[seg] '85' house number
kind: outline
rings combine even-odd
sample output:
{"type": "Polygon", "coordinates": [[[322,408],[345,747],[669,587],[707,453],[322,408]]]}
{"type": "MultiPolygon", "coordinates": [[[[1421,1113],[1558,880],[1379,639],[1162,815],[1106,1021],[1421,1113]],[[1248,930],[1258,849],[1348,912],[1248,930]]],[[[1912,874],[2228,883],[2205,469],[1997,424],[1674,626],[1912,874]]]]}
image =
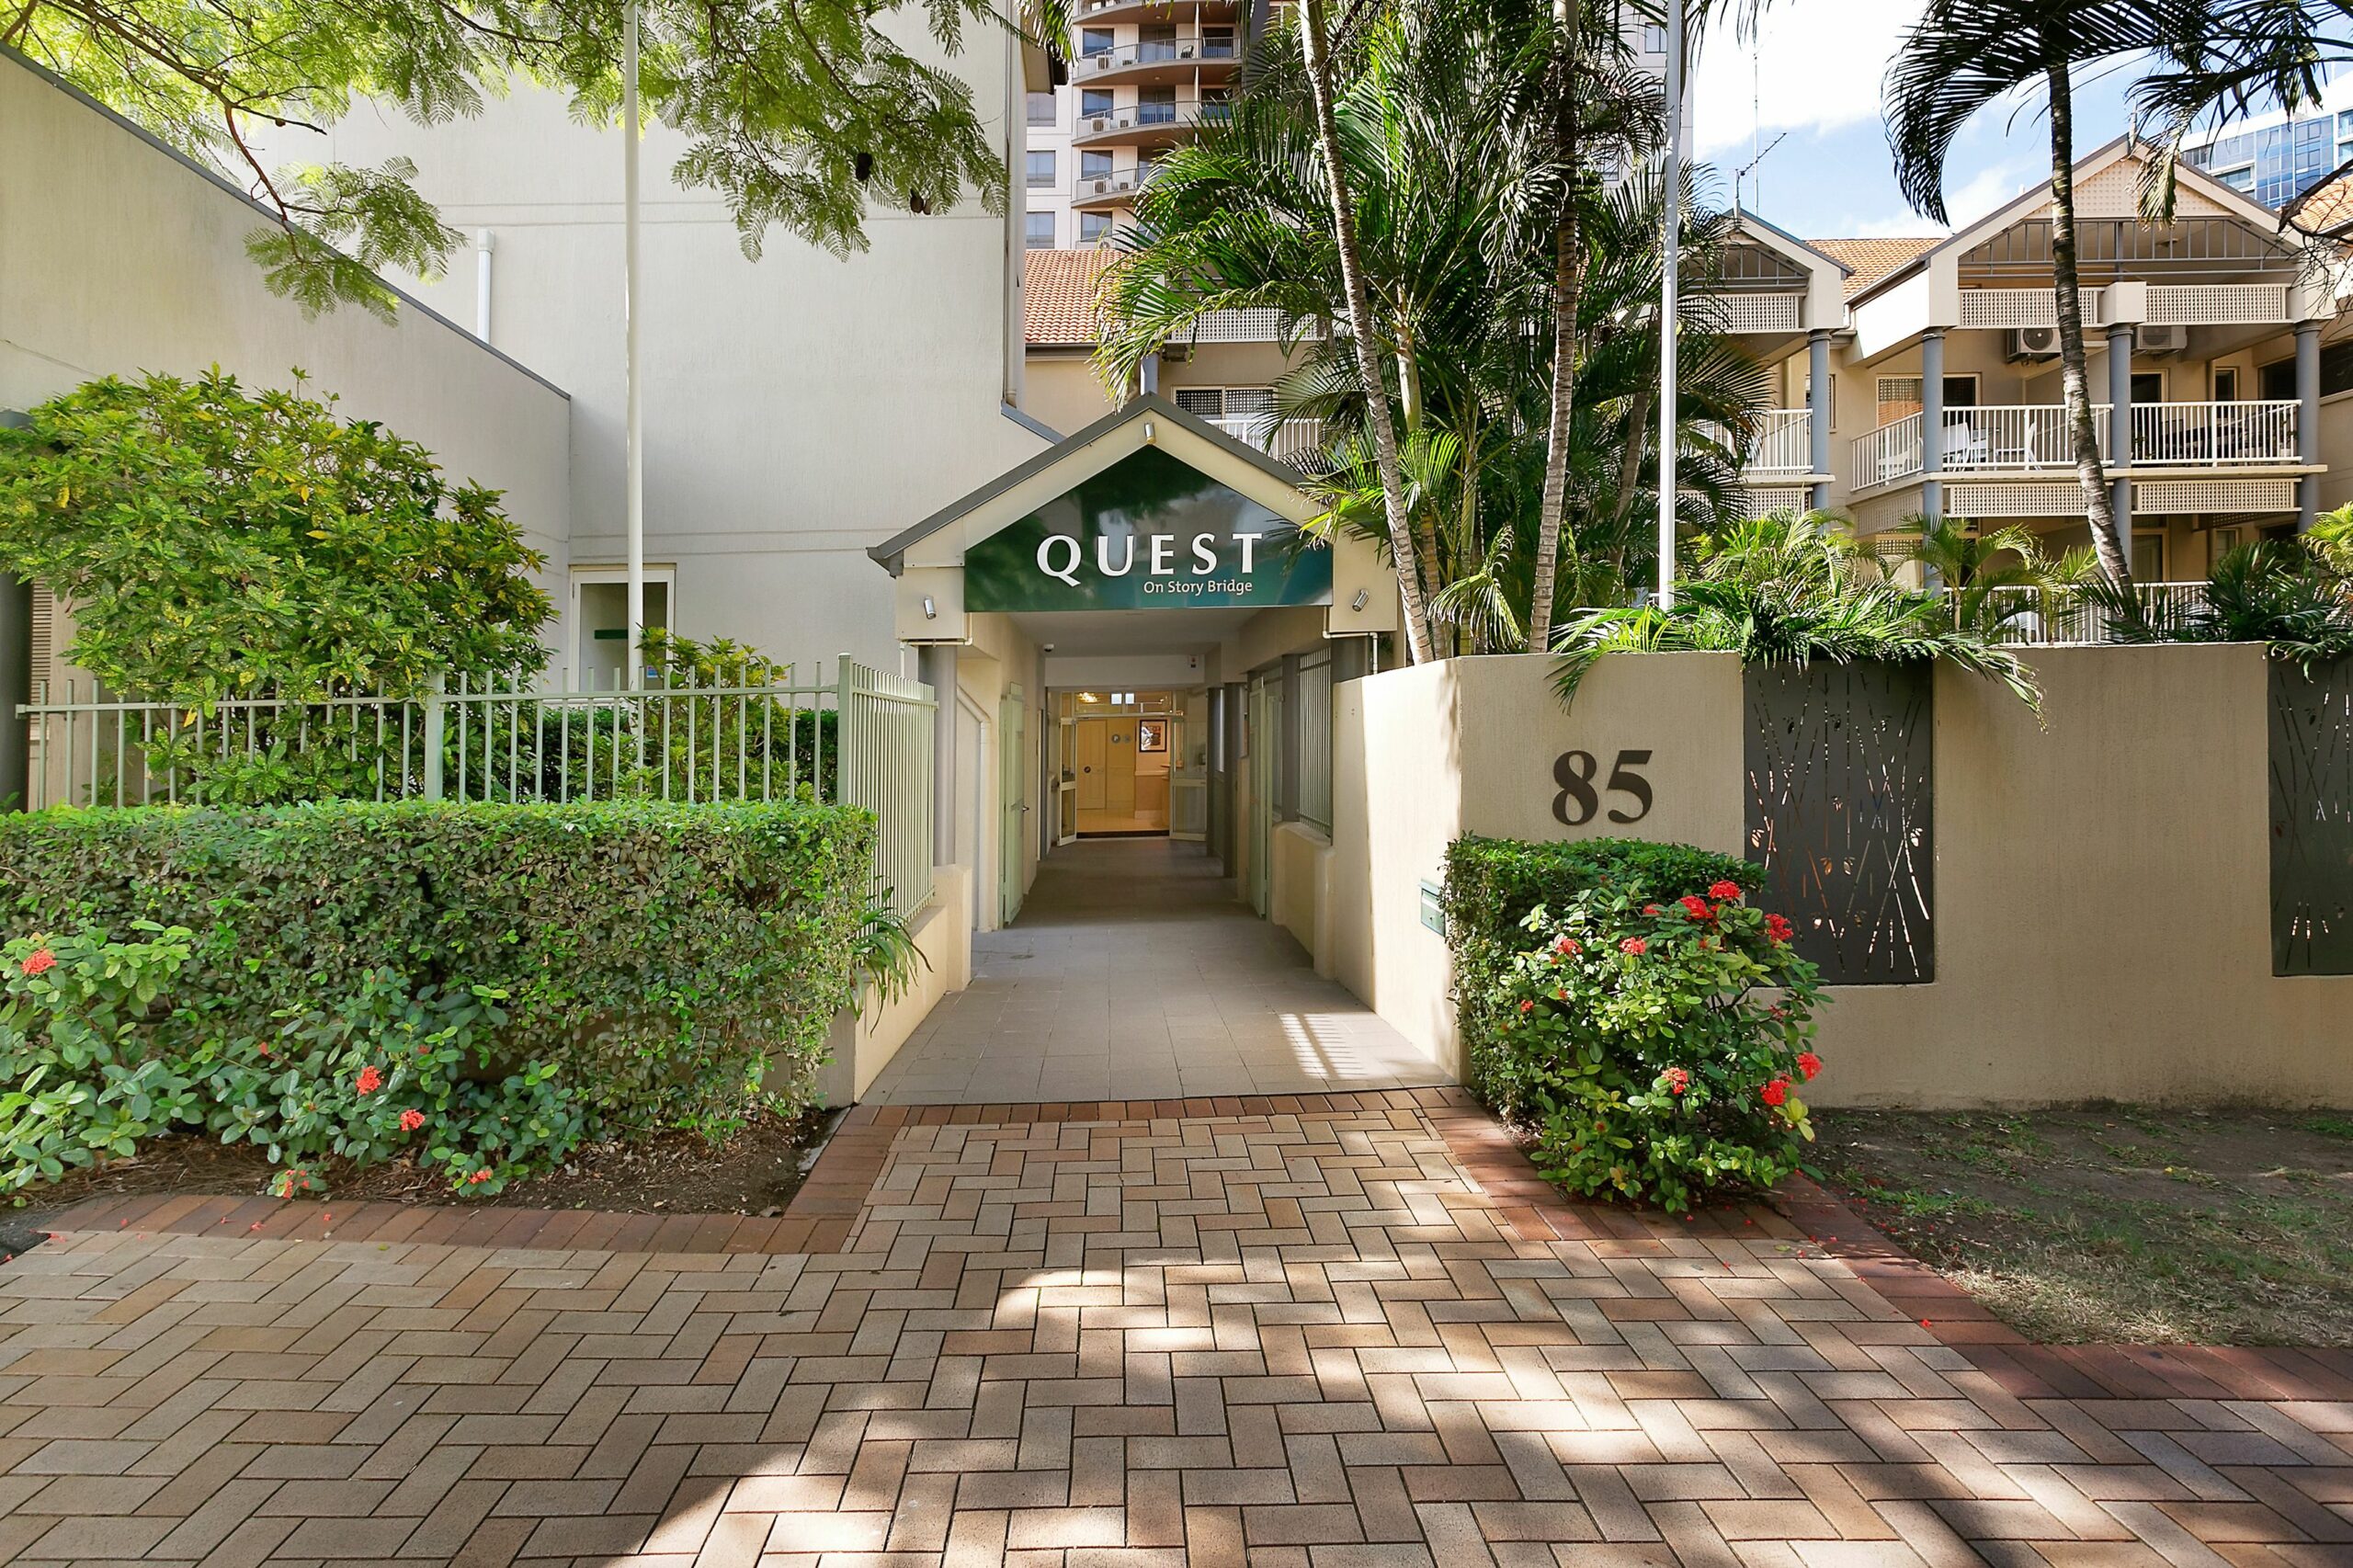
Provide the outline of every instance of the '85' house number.
{"type": "Polygon", "coordinates": [[[1622,797],[1632,803],[1631,811],[1612,804],[1607,813],[1609,823],[1630,824],[1646,817],[1654,803],[1651,785],[1643,773],[1636,770],[1650,764],[1653,753],[1646,749],[1621,749],[1617,753],[1606,780],[1597,785],[1600,767],[1594,754],[1581,750],[1565,751],[1554,761],[1553,777],[1560,789],[1552,802],[1552,815],[1563,824],[1573,827],[1587,824],[1601,810],[1604,794],[1622,797]]]}

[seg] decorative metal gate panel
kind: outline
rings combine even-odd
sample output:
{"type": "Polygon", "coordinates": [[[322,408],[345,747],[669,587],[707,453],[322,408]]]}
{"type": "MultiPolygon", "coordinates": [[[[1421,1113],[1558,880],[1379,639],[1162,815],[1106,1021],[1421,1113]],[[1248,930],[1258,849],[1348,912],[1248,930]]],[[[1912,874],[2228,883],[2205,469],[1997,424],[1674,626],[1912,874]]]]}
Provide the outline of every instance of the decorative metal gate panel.
{"type": "Polygon", "coordinates": [[[2308,675],[2291,665],[2274,660],[2269,667],[2270,885],[2274,974],[2353,974],[2353,659],[2340,659],[2308,675]]]}
{"type": "Polygon", "coordinates": [[[1796,949],[1819,966],[1825,984],[1924,983],[1933,980],[1933,677],[1927,665],[1821,664],[1753,666],[1745,671],[1747,858],[1761,866],[1763,906],[1786,914],[1796,928],[1796,949]]]}

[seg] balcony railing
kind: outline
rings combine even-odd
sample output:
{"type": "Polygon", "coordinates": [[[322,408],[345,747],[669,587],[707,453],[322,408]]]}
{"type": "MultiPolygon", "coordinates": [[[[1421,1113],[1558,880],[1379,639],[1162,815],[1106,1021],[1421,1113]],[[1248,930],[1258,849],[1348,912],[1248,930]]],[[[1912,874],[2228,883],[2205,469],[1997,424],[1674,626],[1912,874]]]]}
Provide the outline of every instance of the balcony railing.
{"type": "MultiPolygon", "coordinates": [[[[1742,473],[1752,479],[1809,474],[1813,472],[1811,459],[1811,422],[1809,410],[1767,410],[1761,416],[1756,434],[1746,450],[1740,453],[1742,473]]],[[[1700,426],[1707,437],[1726,448],[1736,445],[1730,428],[1709,423],[1700,426]]]]}
{"type": "MultiPolygon", "coordinates": [[[[2272,466],[2297,463],[2299,403],[2284,401],[2143,403],[2131,409],[2131,463],[2142,468],[2272,466]]],[[[2071,471],[2075,462],[2064,404],[1983,405],[1942,410],[1940,469],[1946,474],[2071,471]]],[[[1859,490],[1915,477],[1924,472],[1922,415],[1915,413],[1853,440],[1851,481],[1859,490]]],[[[2110,406],[2097,403],[2092,411],[2101,460],[2112,460],[2110,406]]]]}
{"type": "Polygon", "coordinates": [[[1142,65],[1236,61],[1239,57],[1238,44],[1232,39],[1183,38],[1175,40],[1145,40],[1083,54],[1074,64],[1074,78],[1082,78],[1142,65]]]}
{"type": "MultiPolygon", "coordinates": [[[[2045,645],[2098,643],[2110,641],[2109,618],[2102,608],[2068,590],[2018,587],[1990,590],[1989,604],[2001,619],[1997,641],[2015,644],[2045,645]]],[[[2208,584],[2202,582],[2135,583],[2134,593],[2145,621],[2163,633],[2179,630],[2207,601],[2208,584]]]]}
{"type": "Polygon", "coordinates": [[[1279,460],[1299,466],[1319,455],[1323,449],[1323,421],[1310,418],[1294,418],[1277,421],[1266,417],[1240,415],[1211,418],[1206,422],[1228,436],[1279,460]]]}
{"type": "Polygon", "coordinates": [[[1108,113],[1080,117],[1074,129],[1074,144],[1082,146],[1094,138],[1139,130],[1172,130],[1222,122],[1231,117],[1231,106],[1207,105],[1142,104],[1120,108],[1108,113]]]}

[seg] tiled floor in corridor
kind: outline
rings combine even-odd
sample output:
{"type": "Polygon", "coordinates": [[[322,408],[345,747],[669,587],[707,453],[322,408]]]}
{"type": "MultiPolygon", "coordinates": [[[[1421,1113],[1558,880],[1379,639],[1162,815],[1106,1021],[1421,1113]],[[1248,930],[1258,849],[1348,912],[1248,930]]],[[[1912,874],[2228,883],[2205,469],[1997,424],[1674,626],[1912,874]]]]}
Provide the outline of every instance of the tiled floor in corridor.
{"type": "Polygon", "coordinates": [[[681,1230],[707,1250],[659,1254],[549,1249],[615,1230],[588,1216],[427,1218],[368,1205],[321,1241],[332,1205],[246,1223],[181,1199],[81,1211],[75,1231],[0,1268],[0,1562],[237,1564],[2319,1564],[2353,1554],[2353,1366],[2325,1356],[1964,1354],[1768,1210],[1733,1210],[1686,1227],[1553,1203],[1459,1090],[1315,1100],[859,1113],[828,1158],[834,1188],[873,1179],[835,1252],[766,1256],[757,1223],[681,1230]],[[515,1250],[415,1241],[417,1234],[544,1239],[515,1250]]]}
{"type": "Polygon", "coordinates": [[[1080,840],[1047,857],[1014,925],[975,938],[973,983],[941,1003],[867,1092],[870,1103],[925,1104],[1314,1092],[1442,1084],[1445,1073],[1342,986],[1316,975],[1299,942],[1233,899],[1233,886],[1199,845],[1140,838],[1080,840]]]}

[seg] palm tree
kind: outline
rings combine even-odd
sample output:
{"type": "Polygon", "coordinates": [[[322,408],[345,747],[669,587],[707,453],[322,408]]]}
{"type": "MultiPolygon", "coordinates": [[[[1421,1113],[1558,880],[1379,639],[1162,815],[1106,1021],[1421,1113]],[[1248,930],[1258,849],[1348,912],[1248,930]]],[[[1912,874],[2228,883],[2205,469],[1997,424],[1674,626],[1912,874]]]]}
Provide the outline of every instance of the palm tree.
{"type": "Polygon", "coordinates": [[[2054,561],[2046,554],[2037,535],[2020,525],[2008,525],[1981,533],[1957,518],[1914,518],[1920,536],[1904,550],[1903,560],[1917,564],[1933,582],[1947,623],[1998,641],[2006,638],[2019,619],[2043,611],[2048,597],[2078,589],[2097,569],[2088,551],[2072,551],[2054,561]]]}
{"type": "Polygon", "coordinates": [[[1368,392],[1367,407],[1384,500],[1388,538],[1400,583],[1410,657],[1417,665],[1434,657],[1428,620],[1416,574],[1407,569],[1413,543],[1397,441],[1377,347],[1339,126],[1334,108],[1335,86],[1322,0],[1302,0],[1300,22],[1302,58],[1314,116],[1315,134],[1331,209],[1337,257],[1360,374],[1368,392]]]}
{"type": "MultiPolygon", "coordinates": [[[[1550,137],[1529,135],[1542,85],[1504,28],[1414,6],[1378,19],[1357,42],[1350,76],[1336,103],[1384,400],[1392,400],[1408,548],[1392,552],[1420,585],[1438,647],[1493,652],[1535,645],[1529,610],[1540,576],[1579,603],[1618,603],[1654,544],[1629,517],[1654,501],[1658,261],[1659,182],[1643,172],[1606,193],[1588,182],[1580,194],[1579,227],[1588,256],[1574,320],[1578,384],[1564,487],[1566,555],[1539,572],[1537,516],[1547,451],[1553,220],[1540,205],[1550,137]]],[[[1319,418],[1332,437],[1324,469],[1309,483],[1329,508],[1324,525],[1389,540],[1389,505],[1357,335],[1327,330],[1349,316],[1296,40],[1277,39],[1223,123],[1168,156],[1137,201],[1138,221],[1106,281],[1101,370],[1113,385],[1211,312],[1249,307],[1278,311],[1297,365],[1276,383],[1276,415],[1319,418]]],[[[1710,526],[1741,506],[1733,452],[1700,433],[1704,420],[1746,434],[1767,395],[1762,372],[1722,337],[1704,305],[1685,318],[1679,492],[1696,526],[1710,526]]],[[[1687,218],[1687,243],[1703,272],[1731,231],[1723,214],[1687,218]]]]}
{"type": "Polygon", "coordinates": [[[1948,221],[1942,186],[1946,160],[1955,136],[1977,112],[2022,86],[2040,84],[2045,92],[2051,163],[2052,257],[2067,426],[2095,550],[2103,572],[2130,597],[2130,542],[2120,538],[2098,445],[2087,381],[2075,224],[2072,72],[2075,65],[2155,48],[2164,25],[2156,7],[2100,0],[1931,0],[1890,69],[1882,91],[1897,182],[1915,210],[1937,222],[1948,221]]]}

